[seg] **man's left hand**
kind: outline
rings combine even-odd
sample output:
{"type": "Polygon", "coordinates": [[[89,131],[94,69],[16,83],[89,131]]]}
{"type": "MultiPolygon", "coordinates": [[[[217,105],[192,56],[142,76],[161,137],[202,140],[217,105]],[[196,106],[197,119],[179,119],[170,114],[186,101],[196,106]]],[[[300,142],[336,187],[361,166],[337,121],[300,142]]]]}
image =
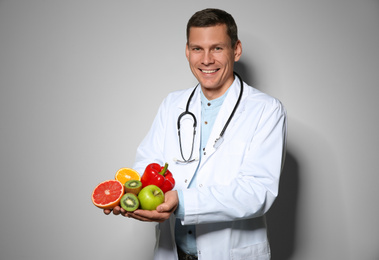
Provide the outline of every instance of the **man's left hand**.
{"type": "Polygon", "coordinates": [[[120,213],[125,216],[133,218],[141,221],[158,222],[163,222],[169,218],[171,214],[175,211],[178,206],[179,201],[177,191],[172,191],[172,190],[165,193],[165,201],[157,207],[157,209],[152,211],[139,209],[133,212],[127,212],[122,209],[120,213]]]}

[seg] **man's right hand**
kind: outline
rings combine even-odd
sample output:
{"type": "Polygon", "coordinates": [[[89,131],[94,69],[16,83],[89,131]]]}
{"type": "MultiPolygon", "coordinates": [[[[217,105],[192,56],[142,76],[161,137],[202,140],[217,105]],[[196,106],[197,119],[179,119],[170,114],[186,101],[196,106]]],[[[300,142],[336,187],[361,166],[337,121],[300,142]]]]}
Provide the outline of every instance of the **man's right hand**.
{"type": "Polygon", "coordinates": [[[156,210],[151,211],[138,209],[133,212],[128,212],[119,206],[116,206],[113,210],[109,209],[104,209],[104,214],[109,215],[113,211],[113,215],[121,215],[125,217],[132,218],[142,221],[155,222],[162,222],[168,219],[172,213],[176,210],[179,202],[177,191],[168,191],[165,195],[165,202],[158,206],[156,210]]]}

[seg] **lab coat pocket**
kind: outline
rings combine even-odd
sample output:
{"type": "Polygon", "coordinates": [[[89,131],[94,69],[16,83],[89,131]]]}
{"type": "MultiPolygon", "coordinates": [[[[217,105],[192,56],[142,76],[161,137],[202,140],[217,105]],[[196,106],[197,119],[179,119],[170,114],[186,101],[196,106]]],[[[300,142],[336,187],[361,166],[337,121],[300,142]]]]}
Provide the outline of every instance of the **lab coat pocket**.
{"type": "Polygon", "coordinates": [[[239,155],[244,154],[246,146],[246,142],[240,141],[235,141],[228,144],[227,151],[229,155],[234,155],[241,156],[239,155]]]}
{"type": "Polygon", "coordinates": [[[223,161],[227,163],[228,165],[236,167],[239,167],[241,164],[245,155],[246,145],[246,143],[242,142],[230,142],[224,149],[224,154],[222,157],[223,161]]]}
{"type": "Polygon", "coordinates": [[[230,254],[232,260],[269,260],[271,254],[269,245],[267,241],[265,241],[265,242],[245,247],[231,249],[230,254]]]}

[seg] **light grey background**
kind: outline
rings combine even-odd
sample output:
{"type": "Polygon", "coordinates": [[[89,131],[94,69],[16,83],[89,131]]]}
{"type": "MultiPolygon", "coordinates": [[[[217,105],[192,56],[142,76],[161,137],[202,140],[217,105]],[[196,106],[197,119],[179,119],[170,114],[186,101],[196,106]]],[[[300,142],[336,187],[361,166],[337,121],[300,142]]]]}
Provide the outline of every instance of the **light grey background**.
{"type": "Polygon", "coordinates": [[[93,188],[101,181],[112,178],[119,167],[132,167],[136,148],[149,128],[160,102],[170,91],[192,87],[196,82],[190,71],[184,54],[186,22],[195,11],[209,6],[227,10],[236,18],[243,47],[243,57],[236,68],[248,83],[280,99],[286,107],[289,115],[288,154],[282,179],[280,196],[269,214],[269,222],[274,260],[379,259],[378,157],[379,37],[379,2],[374,0],[354,1],[168,1],[8,1],[0,2],[0,205],[0,260],[45,259],[151,259],[154,245],[154,224],[139,222],[117,216],[106,216],[91,203],[90,196],[93,188]]]}

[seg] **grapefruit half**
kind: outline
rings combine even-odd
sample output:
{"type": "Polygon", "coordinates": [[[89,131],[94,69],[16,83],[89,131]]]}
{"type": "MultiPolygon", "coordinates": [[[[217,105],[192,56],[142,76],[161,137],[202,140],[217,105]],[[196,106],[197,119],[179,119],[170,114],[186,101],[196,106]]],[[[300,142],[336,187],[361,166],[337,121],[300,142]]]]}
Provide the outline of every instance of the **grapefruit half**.
{"type": "Polygon", "coordinates": [[[100,208],[105,209],[112,209],[116,206],[119,205],[121,198],[124,194],[124,186],[120,181],[116,180],[107,180],[97,185],[93,191],[92,196],[92,201],[94,205],[100,208]]]}

